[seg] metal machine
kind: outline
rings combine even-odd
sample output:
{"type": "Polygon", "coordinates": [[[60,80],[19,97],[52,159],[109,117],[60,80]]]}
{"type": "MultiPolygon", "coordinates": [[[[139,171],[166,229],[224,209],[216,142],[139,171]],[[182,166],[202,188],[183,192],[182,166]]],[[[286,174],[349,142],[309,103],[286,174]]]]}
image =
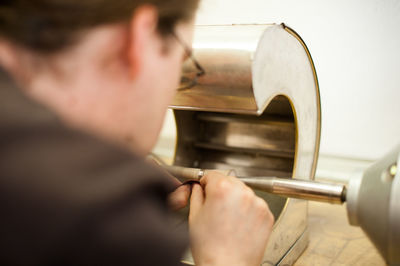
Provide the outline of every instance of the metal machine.
{"type": "Polygon", "coordinates": [[[347,210],[349,221],[351,225],[360,226],[377,248],[380,253],[389,265],[400,265],[400,171],[397,170],[400,163],[400,144],[384,157],[365,171],[350,179],[347,190],[346,200],[347,202],[347,210]]]}
{"type": "MultiPolygon", "coordinates": [[[[390,154],[356,178],[352,178],[348,186],[313,182],[318,157],[320,134],[320,103],[318,81],[312,59],[305,44],[297,33],[284,25],[263,25],[199,26],[195,30],[194,54],[203,67],[206,74],[198,78],[195,87],[178,92],[171,107],[174,111],[177,129],[177,140],[173,165],[166,167],[169,172],[184,180],[200,178],[209,169],[232,170],[261,197],[267,201],[276,221],[261,265],[291,265],[301,254],[308,244],[307,223],[307,199],[341,204],[346,201],[350,224],[361,226],[389,264],[400,265],[400,176],[397,166],[399,162],[400,146],[390,154]]],[[[188,63],[183,71],[190,75],[195,73],[196,69],[188,63]]],[[[193,261],[189,253],[185,261],[191,265],[193,261]]]]}
{"type": "MultiPolygon", "coordinates": [[[[171,107],[174,111],[177,129],[177,141],[173,165],[206,169],[234,169],[238,176],[247,177],[256,176],[301,177],[305,180],[313,180],[315,173],[319,148],[320,130],[320,101],[317,77],[311,57],[305,44],[295,32],[284,25],[267,25],[201,26],[196,27],[194,43],[194,56],[207,72],[197,80],[197,85],[190,89],[178,91],[171,107]]],[[[292,264],[304,250],[308,242],[307,223],[307,201],[303,200],[283,198],[257,189],[256,193],[267,201],[276,221],[263,261],[264,265],[279,265],[292,264]]],[[[184,70],[188,74],[195,72],[195,68],[188,62],[184,70]]],[[[185,261],[191,262],[190,255],[185,261]]]]}

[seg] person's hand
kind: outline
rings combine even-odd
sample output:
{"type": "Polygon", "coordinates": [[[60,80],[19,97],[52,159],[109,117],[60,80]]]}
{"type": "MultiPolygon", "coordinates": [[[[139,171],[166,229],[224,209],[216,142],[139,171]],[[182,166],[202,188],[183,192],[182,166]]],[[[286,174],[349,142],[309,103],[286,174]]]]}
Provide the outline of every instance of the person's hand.
{"type": "Polygon", "coordinates": [[[189,226],[192,252],[196,265],[201,266],[222,265],[242,265],[251,266],[260,265],[271,230],[274,222],[274,218],[268,206],[264,200],[256,196],[253,191],[237,178],[233,177],[229,177],[213,172],[200,179],[201,185],[193,184],[191,199],[189,218],[189,226]]]}
{"type": "MultiPolygon", "coordinates": [[[[177,187],[175,191],[174,191],[168,195],[167,203],[169,208],[174,211],[184,208],[188,203],[191,191],[191,186],[190,184],[184,185],[181,184],[183,183],[173,176],[167,173],[164,174],[170,179],[171,182],[177,187]]],[[[154,166],[163,170],[160,165],[165,165],[165,163],[161,158],[156,155],[152,153],[152,154],[147,157],[148,162],[154,165],[154,166]]]]}
{"type": "Polygon", "coordinates": [[[183,208],[187,205],[190,195],[191,191],[191,187],[190,183],[185,185],[179,185],[175,191],[169,194],[168,199],[168,205],[171,210],[175,211],[183,208]]]}

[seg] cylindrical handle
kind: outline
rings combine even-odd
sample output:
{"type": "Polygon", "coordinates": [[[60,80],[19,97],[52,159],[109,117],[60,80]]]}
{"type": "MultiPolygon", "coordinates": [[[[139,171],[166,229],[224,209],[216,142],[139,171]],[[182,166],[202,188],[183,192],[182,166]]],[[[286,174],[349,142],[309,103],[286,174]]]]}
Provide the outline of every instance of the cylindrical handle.
{"type": "MultiPolygon", "coordinates": [[[[275,194],[283,197],[296,198],[338,204],[342,204],[346,199],[346,188],[344,185],[324,183],[288,178],[266,177],[237,177],[251,188],[275,194]]],[[[171,175],[184,180],[198,180],[202,177],[209,171],[217,171],[227,175],[234,175],[234,170],[206,170],[194,168],[190,168],[175,166],[163,166],[171,175]]]]}

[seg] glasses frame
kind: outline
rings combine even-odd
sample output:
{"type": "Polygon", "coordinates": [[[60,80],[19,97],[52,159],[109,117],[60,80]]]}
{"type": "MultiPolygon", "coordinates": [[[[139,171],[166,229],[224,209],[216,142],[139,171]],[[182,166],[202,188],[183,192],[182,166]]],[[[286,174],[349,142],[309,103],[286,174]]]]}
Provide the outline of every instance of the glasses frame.
{"type": "Polygon", "coordinates": [[[204,69],[196,59],[193,54],[193,50],[184,42],[180,39],[174,31],[172,35],[183,48],[186,56],[191,60],[195,67],[197,71],[195,76],[192,81],[188,85],[180,87],[178,87],[178,91],[186,90],[190,89],[194,87],[198,84],[198,78],[205,75],[206,73],[204,69]]]}

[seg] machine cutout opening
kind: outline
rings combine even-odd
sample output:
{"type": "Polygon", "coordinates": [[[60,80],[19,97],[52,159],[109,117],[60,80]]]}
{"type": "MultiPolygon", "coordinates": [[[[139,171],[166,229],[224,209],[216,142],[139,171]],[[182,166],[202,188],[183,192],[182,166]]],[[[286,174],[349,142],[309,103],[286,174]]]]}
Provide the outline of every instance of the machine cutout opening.
{"type": "MultiPolygon", "coordinates": [[[[295,163],[296,135],[296,124],[295,117],[289,100],[283,96],[276,96],[260,116],[252,115],[181,110],[174,110],[177,129],[177,141],[174,165],[207,169],[234,169],[237,175],[243,177],[260,177],[265,176],[292,177],[295,163]]],[[[284,209],[287,199],[261,191],[255,191],[257,195],[265,199],[268,203],[272,212],[277,220],[284,209]]]]}

